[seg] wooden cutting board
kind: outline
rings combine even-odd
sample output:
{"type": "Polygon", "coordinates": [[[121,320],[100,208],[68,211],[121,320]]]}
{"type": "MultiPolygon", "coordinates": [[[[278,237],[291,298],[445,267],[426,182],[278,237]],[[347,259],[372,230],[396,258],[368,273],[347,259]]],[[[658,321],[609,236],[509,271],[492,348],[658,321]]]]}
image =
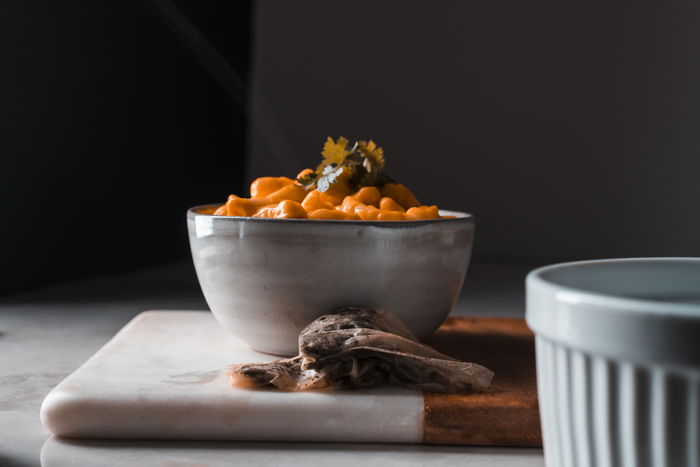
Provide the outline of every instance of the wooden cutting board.
{"type": "Polygon", "coordinates": [[[534,346],[534,337],[522,319],[492,318],[448,318],[444,325],[426,342],[440,351],[464,361],[475,361],[494,371],[495,377],[488,392],[465,395],[449,395],[433,393],[424,393],[425,413],[423,441],[427,443],[461,444],[466,445],[495,445],[542,446],[537,398],[534,346]]]}
{"type": "Polygon", "coordinates": [[[138,315],[89,360],[57,386],[45,399],[41,412],[43,424],[56,435],[85,438],[215,439],[221,440],[385,442],[518,446],[542,446],[537,405],[533,337],[523,320],[496,318],[450,318],[428,342],[438,350],[463,360],[481,363],[497,373],[489,392],[464,395],[446,395],[391,388],[346,392],[285,393],[274,390],[255,390],[232,388],[222,370],[227,364],[271,360],[275,357],[255,352],[223,330],[208,312],[150,311],[138,315]]]}

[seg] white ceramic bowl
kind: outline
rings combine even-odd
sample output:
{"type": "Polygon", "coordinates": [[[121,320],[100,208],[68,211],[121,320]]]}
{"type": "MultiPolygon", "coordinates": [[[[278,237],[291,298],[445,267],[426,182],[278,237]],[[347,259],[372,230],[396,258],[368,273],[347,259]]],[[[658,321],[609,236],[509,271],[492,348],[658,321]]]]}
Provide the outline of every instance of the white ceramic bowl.
{"type": "Polygon", "coordinates": [[[457,217],[450,219],[392,222],[249,218],[205,215],[197,212],[202,206],[190,209],[187,214],[190,243],[195,266],[203,293],[214,315],[222,326],[257,350],[278,355],[296,355],[298,336],[303,327],[315,318],[343,306],[379,306],[392,309],[419,338],[425,338],[439,327],[453,307],[460,293],[468,266],[473,242],[474,220],[470,214],[446,211],[440,213],[457,217]]]}
{"type": "Polygon", "coordinates": [[[527,322],[536,334],[537,376],[546,465],[551,467],[584,466],[700,466],[700,258],[641,258],[592,261],[561,264],[535,270],[527,276],[527,322]]]}

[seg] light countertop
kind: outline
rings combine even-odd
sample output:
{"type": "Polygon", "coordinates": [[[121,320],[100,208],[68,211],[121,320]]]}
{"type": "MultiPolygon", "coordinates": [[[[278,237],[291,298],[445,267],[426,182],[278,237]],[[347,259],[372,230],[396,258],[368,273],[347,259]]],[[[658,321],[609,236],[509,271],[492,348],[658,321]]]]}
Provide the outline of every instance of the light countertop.
{"type": "MultiPolygon", "coordinates": [[[[228,465],[233,462],[248,465],[320,465],[353,466],[357,464],[390,466],[396,465],[543,466],[542,450],[536,449],[370,444],[212,442],[171,442],[62,440],[51,437],[39,422],[39,407],[45,395],[59,382],[87,359],[137,313],[149,309],[207,309],[189,262],[185,261],[125,274],[96,277],[0,298],[0,434],[0,466],[111,465],[122,463],[133,465],[228,465]]],[[[524,276],[534,265],[477,262],[471,266],[463,293],[454,314],[488,316],[522,316],[524,308],[524,276]]]]}

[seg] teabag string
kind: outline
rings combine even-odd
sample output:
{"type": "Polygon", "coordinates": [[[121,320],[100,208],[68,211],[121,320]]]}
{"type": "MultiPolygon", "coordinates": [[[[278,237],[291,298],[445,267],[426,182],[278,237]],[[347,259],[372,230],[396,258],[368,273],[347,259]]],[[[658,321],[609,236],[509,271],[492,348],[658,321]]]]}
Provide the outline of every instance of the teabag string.
{"type": "Polygon", "coordinates": [[[280,167],[285,173],[293,174],[302,168],[301,163],[297,160],[277,122],[266,103],[264,97],[258,92],[256,97],[257,105],[257,112],[251,112],[248,106],[248,87],[241,76],[196,27],[172,0],[150,0],[153,8],[170,29],[177,35],[184,44],[201,62],[208,70],[216,80],[226,91],[251,124],[253,131],[269,148],[280,167]]]}

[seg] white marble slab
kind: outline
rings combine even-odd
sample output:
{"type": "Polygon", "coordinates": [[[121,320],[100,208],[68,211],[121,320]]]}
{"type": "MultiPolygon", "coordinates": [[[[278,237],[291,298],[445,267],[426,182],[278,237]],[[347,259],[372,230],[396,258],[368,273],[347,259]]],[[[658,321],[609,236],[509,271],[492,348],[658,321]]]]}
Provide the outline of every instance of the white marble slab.
{"type": "Polygon", "coordinates": [[[293,441],[325,441],[414,443],[422,440],[423,400],[421,393],[396,388],[342,393],[284,393],[272,390],[249,390],[230,387],[222,371],[227,364],[271,360],[275,357],[254,352],[222,329],[209,313],[174,311],[150,311],[138,315],[88,361],[63,381],[46,397],[41,410],[42,422],[52,433],[66,437],[293,441]]]}
{"type": "Polygon", "coordinates": [[[541,448],[505,448],[394,444],[313,443],[179,441],[76,440],[52,437],[45,444],[41,453],[41,467],[73,467],[78,466],[101,467],[113,466],[146,467],[158,466],[185,467],[243,466],[274,466],[393,467],[458,466],[481,467],[544,467],[541,448]]]}

